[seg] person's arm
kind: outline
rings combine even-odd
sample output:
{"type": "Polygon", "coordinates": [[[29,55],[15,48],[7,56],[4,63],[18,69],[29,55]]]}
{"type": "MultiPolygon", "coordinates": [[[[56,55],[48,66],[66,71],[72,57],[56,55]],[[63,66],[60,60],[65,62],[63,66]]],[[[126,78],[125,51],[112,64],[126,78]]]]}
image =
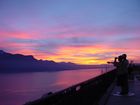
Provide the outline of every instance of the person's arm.
{"type": "Polygon", "coordinates": [[[115,57],[113,64],[113,65],[117,67],[118,65],[117,59],[119,58],[115,57]]]}

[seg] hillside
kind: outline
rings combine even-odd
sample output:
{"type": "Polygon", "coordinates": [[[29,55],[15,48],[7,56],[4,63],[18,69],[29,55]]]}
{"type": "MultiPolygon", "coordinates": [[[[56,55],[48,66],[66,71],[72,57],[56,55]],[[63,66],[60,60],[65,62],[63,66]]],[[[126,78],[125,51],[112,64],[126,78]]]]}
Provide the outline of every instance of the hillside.
{"type": "Polygon", "coordinates": [[[20,54],[13,54],[5,52],[2,50],[0,50],[0,73],[10,73],[27,72],[35,72],[52,71],[67,70],[84,69],[88,69],[92,68],[101,67],[101,65],[78,65],[73,63],[67,62],[69,63],[64,62],[56,63],[55,61],[43,60],[39,60],[35,59],[32,55],[25,55],[27,56],[20,54]]]}

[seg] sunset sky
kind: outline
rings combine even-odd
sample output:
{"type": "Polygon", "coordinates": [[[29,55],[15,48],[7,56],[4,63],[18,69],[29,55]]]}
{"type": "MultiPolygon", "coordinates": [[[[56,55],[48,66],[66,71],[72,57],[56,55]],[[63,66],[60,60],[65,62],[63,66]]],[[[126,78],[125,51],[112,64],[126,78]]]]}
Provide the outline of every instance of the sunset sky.
{"type": "Polygon", "coordinates": [[[140,62],[140,0],[0,0],[0,49],[14,54],[18,53],[26,55],[33,55],[36,59],[53,60],[59,62],[71,62],[79,64],[102,64],[114,59],[112,58],[120,54],[124,53],[128,54],[128,60],[134,60],[134,62],[140,62]]]}

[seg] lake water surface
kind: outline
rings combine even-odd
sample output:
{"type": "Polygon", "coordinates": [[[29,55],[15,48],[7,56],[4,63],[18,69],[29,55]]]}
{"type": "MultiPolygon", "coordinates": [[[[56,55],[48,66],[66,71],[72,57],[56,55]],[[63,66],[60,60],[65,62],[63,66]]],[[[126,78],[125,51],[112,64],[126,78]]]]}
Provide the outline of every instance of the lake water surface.
{"type": "Polygon", "coordinates": [[[103,72],[103,70],[99,69],[86,69],[82,70],[70,70],[66,71],[50,72],[41,72],[25,73],[7,74],[0,74],[0,105],[21,105],[25,103],[26,102],[40,98],[43,95],[51,91],[54,92],[58,91],[65,88],[78,83],[94,77],[102,74],[103,72]]]}

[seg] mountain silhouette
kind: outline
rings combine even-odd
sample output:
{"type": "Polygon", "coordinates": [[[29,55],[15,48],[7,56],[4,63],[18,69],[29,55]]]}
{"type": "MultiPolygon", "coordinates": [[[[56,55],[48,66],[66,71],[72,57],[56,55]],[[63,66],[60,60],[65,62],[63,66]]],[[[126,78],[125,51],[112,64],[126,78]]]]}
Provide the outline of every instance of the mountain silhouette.
{"type": "Polygon", "coordinates": [[[35,72],[52,71],[69,70],[81,69],[85,69],[86,67],[86,69],[98,67],[97,65],[78,65],[70,62],[66,63],[68,62],[62,62],[56,63],[55,61],[43,60],[39,60],[35,59],[32,55],[30,55],[14,54],[8,53],[2,50],[0,50],[0,73],[11,73],[28,72],[35,72]]]}

